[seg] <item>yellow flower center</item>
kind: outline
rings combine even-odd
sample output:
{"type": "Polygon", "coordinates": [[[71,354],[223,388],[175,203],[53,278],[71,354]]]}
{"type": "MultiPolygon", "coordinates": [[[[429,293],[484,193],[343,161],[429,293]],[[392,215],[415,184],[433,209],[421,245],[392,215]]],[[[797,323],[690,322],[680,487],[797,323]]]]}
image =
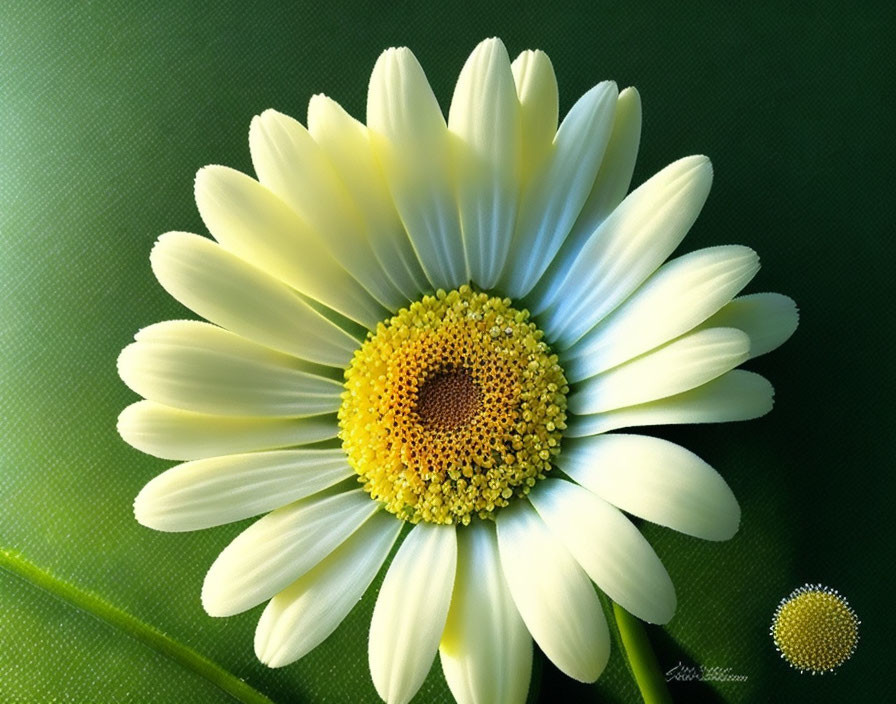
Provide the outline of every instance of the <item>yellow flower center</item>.
{"type": "Polygon", "coordinates": [[[859,619],[844,598],[837,592],[821,585],[805,585],[795,591],[780,604],[775,614],[771,630],[775,643],[783,658],[799,670],[820,673],[834,670],[851,656],[857,644],[859,619]]]}
{"type": "Polygon", "coordinates": [[[526,310],[513,309],[510,301],[463,288],[422,298],[370,332],[346,372],[345,390],[339,416],[343,447],[365,490],[394,514],[411,522],[468,523],[474,515],[486,519],[516,496],[523,496],[551,467],[551,458],[557,454],[565,420],[567,385],[563,372],[526,310]]]}

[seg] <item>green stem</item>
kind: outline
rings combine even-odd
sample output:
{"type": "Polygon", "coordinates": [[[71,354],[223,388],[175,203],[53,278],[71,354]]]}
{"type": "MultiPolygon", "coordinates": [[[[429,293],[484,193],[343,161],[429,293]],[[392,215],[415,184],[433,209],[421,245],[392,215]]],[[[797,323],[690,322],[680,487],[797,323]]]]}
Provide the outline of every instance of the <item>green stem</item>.
{"type": "Polygon", "coordinates": [[[642,622],[614,602],[613,609],[623,648],[635,680],[645,704],[672,704],[672,699],[642,622]]]}
{"type": "Polygon", "coordinates": [[[248,704],[272,704],[270,699],[212,661],[132,615],[105,601],[102,597],[66,582],[33,564],[16,552],[0,548],[0,568],[9,572],[69,604],[124,632],[139,641],[165,655],[186,668],[205,678],[241,703],[248,704]]]}

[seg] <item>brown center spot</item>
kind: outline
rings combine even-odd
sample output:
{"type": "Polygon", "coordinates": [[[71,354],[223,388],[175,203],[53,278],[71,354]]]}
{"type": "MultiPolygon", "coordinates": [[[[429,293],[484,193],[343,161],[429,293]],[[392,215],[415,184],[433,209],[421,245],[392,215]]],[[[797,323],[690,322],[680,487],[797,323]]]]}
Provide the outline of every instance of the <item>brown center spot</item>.
{"type": "Polygon", "coordinates": [[[465,367],[451,367],[431,375],[424,381],[418,393],[415,411],[424,426],[437,431],[449,431],[464,426],[477,415],[481,408],[482,394],[472,375],[471,371],[465,367]]]}

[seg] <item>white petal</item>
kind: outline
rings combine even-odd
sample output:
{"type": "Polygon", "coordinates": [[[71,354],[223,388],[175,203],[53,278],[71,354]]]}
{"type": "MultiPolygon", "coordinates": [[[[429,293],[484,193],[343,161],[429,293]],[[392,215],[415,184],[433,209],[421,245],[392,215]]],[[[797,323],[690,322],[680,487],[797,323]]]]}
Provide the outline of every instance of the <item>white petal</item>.
{"type": "Polygon", "coordinates": [[[572,554],[592,580],[614,601],[637,617],[650,623],[667,623],[674,613],[676,605],[675,591],[668,574],[653,549],[639,531],[620,511],[587,490],[570,482],[556,479],[546,479],[539,483],[530,494],[530,499],[539,514],[572,554]]]}
{"type": "Polygon", "coordinates": [[[366,227],[338,176],[323,151],[303,126],[295,120],[274,110],[268,110],[253,119],[250,129],[250,148],[254,167],[259,181],[292,208],[308,226],[308,235],[315,238],[371,295],[387,308],[394,311],[404,302],[402,295],[394,289],[374,256],[366,235],[366,227]]]}
{"type": "Polygon", "coordinates": [[[521,112],[522,134],[521,146],[522,152],[521,169],[524,182],[528,182],[534,173],[540,170],[544,162],[552,154],[553,141],[557,131],[559,112],[559,101],[557,81],[552,64],[547,54],[539,50],[528,50],[521,53],[513,62],[512,69],[521,112]]]}
{"type": "Polygon", "coordinates": [[[359,343],[347,333],[314,310],[290,288],[206,238],[183,232],[170,232],[161,236],[152,251],[150,259],[154,273],[166,291],[184,305],[205,318],[242,336],[278,350],[318,363],[346,367],[359,343]]]}
{"type": "Polygon", "coordinates": [[[629,87],[620,92],[616,103],[612,129],[604,156],[590,193],[576,222],[571,236],[582,233],[582,243],[590,234],[624,199],[630,186],[640,142],[642,116],[640,95],[635,88],[629,87]]]}
{"type": "Polygon", "coordinates": [[[757,418],[769,412],[772,408],[774,391],[770,383],[760,375],[742,370],[733,370],[706,384],[690,391],[653,402],[589,416],[570,418],[565,435],[569,437],[580,437],[594,435],[620,428],[650,425],[727,422],[757,418]]]}
{"type": "Polygon", "coordinates": [[[590,193],[569,235],[554,260],[533,292],[531,310],[537,314],[552,304],[560,288],[557,284],[565,278],[585,243],[594,231],[622,201],[629,189],[639,147],[641,128],[641,100],[636,89],[630,87],[620,92],[616,104],[611,134],[601,164],[590,193]]]}
{"type": "Polygon", "coordinates": [[[144,328],[135,336],[136,342],[123,349],[118,359],[118,371],[123,381],[133,390],[149,400],[187,410],[231,416],[306,416],[336,411],[339,407],[342,388],[338,382],[301,370],[300,360],[250,342],[228,331],[198,321],[167,321],[144,328]]]}
{"type": "Polygon", "coordinates": [[[587,241],[565,279],[560,282],[555,304],[542,317],[542,328],[551,339],[557,340],[559,350],[569,347],[621,303],[656,270],[680,243],[697,217],[708,195],[712,179],[712,168],[706,156],[692,156],[680,160],[668,166],[631,193],[595,231],[587,241]]]}
{"type": "Polygon", "coordinates": [[[373,516],[329,556],[287,588],[273,597],[263,612],[256,629],[254,645],[258,659],[270,667],[281,667],[301,658],[331,635],[361,598],[380,569],[401,529],[403,523],[390,514],[382,512],[373,516]]]}
{"type": "Polygon", "coordinates": [[[190,460],[243,452],[272,449],[313,443],[337,437],[338,425],[335,415],[294,418],[229,417],[196,413],[162,405],[149,401],[140,401],[125,408],[119,416],[117,428],[120,435],[127,443],[147,454],[169,460],[190,460]]]}
{"type": "MultiPolygon", "coordinates": [[[[667,262],[626,301],[564,354],[564,370],[569,381],[577,381],[603,371],[654,348],[690,330],[715,312],[745,286],[759,269],[759,258],[750,248],[733,245],[702,249],[667,262]]],[[[736,325],[718,324],[711,327],[740,327],[736,325]]]]}
{"type": "Polygon", "coordinates": [[[681,393],[702,385],[729,371],[748,358],[750,341],[746,334],[734,328],[711,328],[690,333],[639,357],[582,382],[581,388],[569,397],[568,404],[570,411],[579,415],[599,413],[652,401],[681,393]]]}
{"type": "Polygon", "coordinates": [[[308,449],[239,454],[203,459],[178,465],[152,479],[140,492],[134,503],[135,516],[142,525],[162,531],[190,531],[229,523],[266,512],[318,492],[355,474],[341,449],[308,449]]]}
{"type": "Polygon", "coordinates": [[[467,281],[469,277],[451,175],[451,157],[447,126],[424,73],[411,51],[405,47],[382,52],[373,70],[368,93],[367,121],[375,154],[384,172],[393,199],[423,268],[434,287],[449,290],[467,281]]]}
{"type": "Polygon", "coordinates": [[[521,127],[520,108],[507,51],[500,40],[495,38],[482,41],[469,57],[458,78],[449,114],[448,127],[454,138],[452,142],[455,156],[455,178],[462,231],[472,281],[484,289],[493,288],[503,268],[513,233],[519,193],[521,127]]]}
{"type": "Polygon", "coordinates": [[[727,540],[736,533],[740,518],[740,509],[732,491],[716,471],[693,453],[671,442],[641,435],[609,434],[565,442],[562,455],[557,458],[557,465],[570,477],[608,502],[631,514],[690,535],[709,540],[727,540]]]}
{"type": "Polygon", "coordinates": [[[455,576],[457,556],[456,529],[452,526],[419,523],[406,537],[390,566],[379,593],[372,617],[369,636],[369,665],[374,685],[381,698],[389,704],[407,704],[420,687],[431,667],[446,620],[455,576]]]}
{"type": "Polygon", "coordinates": [[[555,137],[550,157],[539,172],[535,174],[521,197],[516,229],[502,278],[502,287],[512,299],[521,298],[529,292],[547,268],[577,218],[594,182],[611,130],[617,90],[614,82],[603,82],[581,97],[566,116],[555,137]]]}
{"type": "Polygon", "coordinates": [[[259,183],[242,173],[222,166],[208,166],[196,173],[195,196],[200,215],[211,234],[228,250],[308,296],[373,329],[387,313],[354,278],[328,252],[302,219],[280,199],[259,183]]]}
{"type": "Polygon", "coordinates": [[[202,604],[208,614],[214,616],[228,616],[250,609],[281,591],[320,562],[351,535],[380,508],[361,488],[347,492],[333,493],[329,491],[301,500],[272,512],[257,521],[239,535],[225,548],[209,569],[202,588],[202,604]]]}
{"type": "Polygon", "coordinates": [[[750,358],[765,354],[777,348],[790,338],[798,326],[799,316],[796,304],[791,298],[778,293],[758,293],[736,298],[706,321],[701,327],[706,327],[718,325],[737,328],[744,331],[751,339],[750,358]]]}
{"type": "Polygon", "coordinates": [[[308,131],[327,155],[367,225],[370,244],[380,265],[398,290],[402,292],[407,300],[414,301],[430,287],[428,282],[393,204],[388,188],[378,165],[375,161],[366,126],[353,118],[336,102],[322,95],[314,95],[308,103],[308,131]]]}
{"type": "Polygon", "coordinates": [[[519,501],[499,513],[496,521],[501,563],[513,599],[529,631],[544,653],[559,669],[572,678],[585,682],[595,681],[606,666],[610,651],[610,636],[598,597],[588,577],[570,553],[546,525],[527,501],[519,501]]]}
{"type": "Polygon", "coordinates": [[[501,567],[494,527],[488,521],[475,521],[469,526],[458,530],[458,568],[450,610],[439,648],[443,672],[457,704],[521,704],[526,701],[532,665],[532,641],[511,597],[501,567]]]}

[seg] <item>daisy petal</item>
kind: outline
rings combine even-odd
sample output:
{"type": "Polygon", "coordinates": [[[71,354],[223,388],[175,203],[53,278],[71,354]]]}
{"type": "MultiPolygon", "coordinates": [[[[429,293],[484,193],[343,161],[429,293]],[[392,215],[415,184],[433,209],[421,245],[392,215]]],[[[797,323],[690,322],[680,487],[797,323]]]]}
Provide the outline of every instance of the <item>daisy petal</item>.
{"type": "Polygon", "coordinates": [[[511,704],[525,702],[530,679],[532,659],[532,641],[510,595],[501,566],[494,529],[490,522],[476,521],[458,533],[458,568],[450,610],[439,648],[443,672],[452,694],[459,704],[511,704]]]}
{"type": "Polygon", "coordinates": [[[521,53],[513,62],[512,69],[521,112],[522,139],[521,144],[522,153],[521,166],[523,181],[528,182],[534,173],[538,172],[544,162],[551,154],[553,141],[557,131],[559,112],[559,101],[557,81],[552,64],[547,54],[539,50],[528,50],[521,53]]]}
{"type": "Polygon", "coordinates": [[[407,300],[414,300],[430,287],[392,202],[387,186],[375,161],[366,126],[353,118],[336,102],[324,95],[314,95],[308,103],[308,130],[330,160],[350,196],[366,221],[371,246],[381,267],[397,289],[402,292],[407,300]]]}
{"type": "Polygon", "coordinates": [[[791,298],[778,293],[758,293],[736,298],[706,321],[701,327],[705,327],[718,325],[737,328],[744,331],[751,339],[750,358],[754,358],[774,350],[790,338],[798,326],[799,316],[796,304],[791,298]]]}
{"type": "Polygon", "coordinates": [[[616,104],[612,130],[601,164],[590,193],[569,235],[554,260],[533,292],[531,310],[537,314],[553,303],[560,289],[557,283],[565,278],[585,243],[594,231],[622,201],[629,189],[639,146],[641,129],[641,103],[639,94],[635,88],[630,87],[620,92],[616,104]]]}
{"type": "MultiPolygon", "coordinates": [[[[748,283],[759,269],[759,258],[750,248],[734,245],[708,248],[690,253],[666,263],[626,301],[602,322],[571,347],[564,355],[564,369],[569,380],[574,382],[604,371],[671,340],[693,328],[715,312],[748,283]]],[[[740,327],[721,323],[707,327],[740,327]]]]}
{"type": "Polygon", "coordinates": [[[258,659],[270,667],[281,667],[301,658],[331,635],[361,598],[380,569],[400,531],[403,523],[390,514],[380,513],[373,516],[330,555],[271,600],[263,612],[256,629],[254,645],[258,659]]]}
{"type": "Polygon", "coordinates": [[[574,679],[585,682],[594,682],[606,666],[610,651],[610,635],[598,597],[588,577],[570,553],[545,524],[528,502],[520,501],[500,511],[496,521],[501,563],[513,599],[530,633],[548,658],[563,672],[574,679]]]}
{"type": "Polygon", "coordinates": [[[621,428],[650,425],[729,422],[756,418],[764,415],[772,409],[774,391],[770,383],[760,375],[742,370],[733,370],[704,385],[690,391],[649,403],[633,406],[595,415],[572,417],[564,434],[568,437],[580,437],[594,435],[621,428]]]}
{"type": "Polygon", "coordinates": [[[503,268],[515,224],[519,186],[521,129],[520,107],[507,51],[500,39],[492,38],[481,42],[472,53],[460,73],[449,112],[448,128],[454,137],[455,179],[462,232],[472,281],[485,289],[493,288],[503,268]]]}
{"type": "Polygon", "coordinates": [[[337,437],[338,427],[335,414],[296,419],[245,417],[228,417],[195,413],[162,405],[149,401],[140,401],[125,408],[119,416],[117,430],[124,441],[139,450],[153,456],[171,460],[191,460],[242,452],[263,450],[308,444],[337,437]]]}
{"type": "Polygon", "coordinates": [[[283,352],[318,363],[341,367],[347,364],[358,345],[356,340],[318,313],[300,298],[295,291],[204,237],[182,232],[170,232],[161,236],[152,251],[150,259],[153,271],[165,290],[184,305],[203,317],[242,336],[283,352]]]}
{"type": "Polygon", "coordinates": [[[457,552],[456,529],[452,526],[418,523],[406,537],[390,566],[379,593],[372,617],[369,636],[369,665],[374,685],[381,698],[389,704],[407,704],[420,687],[431,667],[447,617],[456,570],[457,552]]]}
{"type": "Polygon", "coordinates": [[[580,240],[581,245],[594,230],[624,199],[630,186],[640,142],[642,116],[640,95],[634,87],[628,87],[619,93],[616,103],[611,134],[596,178],[571,234],[571,238],[580,240]]]}
{"type": "Polygon", "coordinates": [[[581,97],[566,116],[555,137],[550,157],[528,185],[521,197],[516,229],[502,278],[502,286],[511,298],[521,298],[528,293],[545,271],[575,222],[589,193],[609,139],[617,93],[615,82],[602,82],[581,97]]]}
{"type": "Polygon", "coordinates": [[[280,199],[255,180],[237,171],[221,166],[207,166],[197,173],[195,185],[195,197],[200,214],[210,233],[226,249],[305,294],[371,329],[385,316],[385,311],[370,295],[330,254],[301,218],[280,199]]]}
{"type": "Polygon", "coordinates": [[[559,288],[554,305],[544,314],[542,328],[549,337],[557,341],[559,349],[565,349],[585,334],[623,301],[655,271],[680,243],[697,217],[708,195],[712,179],[712,168],[706,156],[692,156],[680,160],[668,166],[632,192],[594,232],[585,244],[566,277],[556,284],[559,288]]]}
{"type": "Polygon", "coordinates": [[[740,518],[740,509],[732,491],[716,471],[693,453],[671,442],[641,435],[610,434],[568,441],[557,461],[558,466],[575,481],[625,512],[690,535],[709,540],[727,540],[736,533],[740,518]]]}
{"type": "Polygon", "coordinates": [[[676,603],[675,591],[668,574],[653,549],[639,531],[620,511],[589,491],[570,482],[556,479],[545,479],[531,491],[530,500],[542,518],[575,558],[593,581],[614,601],[641,620],[661,624],[668,622],[674,614],[676,603]]]}
{"type": "Polygon", "coordinates": [[[305,128],[297,121],[274,110],[268,110],[252,120],[249,138],[253,164],[259,181],[292,208],[308,226],[308,235],[313,237],[375,298],[388,309],[394,311],[404,302],[402,295],[394,289],[374,256],[367,240],[364,223],[325,154],[305,128]]]}
{"type": "Polygon", "coordinates": [[[711,328],[690,333],[648,353],[584,381],[579,390],[570,395],[567,405],[572,412],[580,415],[598,413],[649,402],[681,393],[702,385],[729,371],[749,357],[750,340],[746,334],[734,328],[711,328]]]}
{"type": "Polygon", "coordinates": [[[155,477],[141,490],[134,503],[135,516],[142,525],[161,531],[191,531],[229,523],[263,513],[318,492],[354,474],[341,449],[291,450],[231,455],[198,460],[179,465],[155,477]]]}
{"type": "Polygon", "coordinates": [[[228,331],[198,321],[168,321],[144,328],[135,337],[136,341],[123,350],[118,359],[118,370],[123,381],[133,390],[149,400],[191,411],[232,416],[306,416],[337,411],[340,404],[341,385],[335,381],[301,370],[299,360],[248,341],[228,331]]]}
{"type": "Polygon", "coordinates": [[[250,609],[281,591],[316,565],[342,543],[380,508],[362,489],[334,494],[327,492],[301,500],[272,512],[257,521],[239,535],[222,551],[207,573],[202,590],[202,605],[210,616],[229,616],[250,609]]]}
{"type": "Polygon", "coordinates": [[[451,179],[451,157],[447,126],[421,66],[408,48],[392,48],[381,54],[373,70],[368,93],[367,119],[375,154],[385,175],[393,199],[423,268],[434,287],[449,290],[467,281],[469,277],[455,198],[451,179]]]}

